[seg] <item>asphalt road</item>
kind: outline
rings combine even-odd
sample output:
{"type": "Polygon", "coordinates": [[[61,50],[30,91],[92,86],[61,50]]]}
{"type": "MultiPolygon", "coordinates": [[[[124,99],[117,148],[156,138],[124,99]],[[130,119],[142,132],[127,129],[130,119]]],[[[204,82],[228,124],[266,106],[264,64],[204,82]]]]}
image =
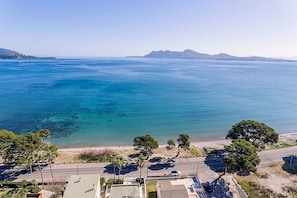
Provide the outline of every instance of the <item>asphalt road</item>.
{"type": "MultiPolygon", "coordinates": [[[[218,174],[213,170],[223,170],[224,168],[221,163],[221,157],[215,157],[201,158],[186,158],[176,159],[175,163],[171,165],[162,161],[153,163],[149,163],[149,168],[145,167],[142,170],[142,176],[147,176],[150,178],[155,177],[155,178],[167,176],[172,170],[179,170],[183,174],[198,174],[201,181],[204,182],[209,181],[211,182],[218,178],[218,174]]],[[[55,183],[56,181],[67,181],[70,175],[74,175],[79,174],[83,175],[88,174],[99,174],[106,178],[113,178],[113,166],[109,163],[86,163],[82,164],[54,164],[51,166],[55,183]]],[[[31,173],[20,168],[8,169],[0,165],[0,180],[14,180],[18,181],[23,180],[30,180],[34,179],[39,182],[41,182],[41,174],[37,167],[31,176],[31,173]]],[[[263,151],[258,154],[261,159],[260,167],[262,165],[278,162],[283,162],[283,158],[292,155],[297,156],[297,146],[274,150],[263,151]]],[[[121,177],[139,177],[140,173],[135,164],[130,163],[121,173],[121,177]]],[[[50,169],[50,166],[45,166],[42,171],[44,182],[53,182],[50,169]]]]}

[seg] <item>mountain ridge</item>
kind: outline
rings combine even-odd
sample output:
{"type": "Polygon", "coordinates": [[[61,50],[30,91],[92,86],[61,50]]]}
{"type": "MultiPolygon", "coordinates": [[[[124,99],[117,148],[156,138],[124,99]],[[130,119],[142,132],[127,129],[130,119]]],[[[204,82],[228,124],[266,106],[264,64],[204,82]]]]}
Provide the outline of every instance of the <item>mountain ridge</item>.
{"type": "Polygon", "coordinates": [[[2,48],[0,48],[0,59],[55,59],[55,57],[37,57],[29,55],[25,55],[21,53],[8,49],[2,48]]]}
{"type": "Polygon", "coordinates": [[[193,50],[189,49],[187,49],[183,51],[175,51],[165,50],[153,51],[141,57],[148,58],[158,58],[179,59],[199,59],[220,60],[232,60],[253,61],[270,61],[289,62],[295,62],[296,60],[281,59],[277,58],[272,58],[256,56],[251,56],[243,57],[233,56],[226,53],[221,53],[213,55],[197,52],[193,50]]]}

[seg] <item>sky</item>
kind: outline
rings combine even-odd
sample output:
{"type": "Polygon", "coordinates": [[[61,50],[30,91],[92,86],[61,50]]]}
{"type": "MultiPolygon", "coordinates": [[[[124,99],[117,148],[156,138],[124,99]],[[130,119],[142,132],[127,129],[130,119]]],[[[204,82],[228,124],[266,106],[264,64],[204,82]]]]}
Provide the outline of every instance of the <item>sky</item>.
{"type": "Polygon", "coordinates": [[[51,0],[47,1],[33,0],[0,0],[0,47],[17,51],[27,55],[42,56],[119,57],[138,55],[142,56],[154,50],[164,50],[181,51],[187,49],[191,49],[198,52],[211,54],[226,53],[237,56],[249,56],[254,55],[268,57],[297,57],[297,0],[291,0],[152,0],[51,0]]]}

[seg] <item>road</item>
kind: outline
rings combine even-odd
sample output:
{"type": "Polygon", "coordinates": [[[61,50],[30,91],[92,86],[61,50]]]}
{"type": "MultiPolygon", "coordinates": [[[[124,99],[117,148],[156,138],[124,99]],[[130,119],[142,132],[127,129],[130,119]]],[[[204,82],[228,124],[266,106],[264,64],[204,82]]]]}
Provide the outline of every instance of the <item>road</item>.
{"type": "MultiPolygon", "coordinates": [[[[146,167],[142,169],[142,176],[157,177],[167,175],[173,170],[178,170],[182,172],[182,174],[198,174],[202,182],[211,181],[215,180],[218,176],[218,174],[212,170],[223,168],[220,161],[221,158],[217,157],[207,158],[201,157],[199,158],[186,158],[176,159],[176,162],[171,167],[169,164],[161,162],[149,163],[149,168],[146,167]]],[[[54,181],[67,181],[70,175],[82,174],[99,174],[106,178],[113,178],[113,166],[109,163],[85,163],[83,164],[54,164],[51,166],[53,174],[54,181]]],[[[291,155],[297,155],[297,146],[280,149],[263,151],[258,154],[261,160],[260,166],[277,162],[283,162],[283,157],[291,155]]],[[[39,182],[41,181],[41,175],[38,169],[34,171],[32,175],[28,172],[26,173],[20,169],[16,168],[8,170],[4,170],[0,165],[1,176],[0,180],[14,180],[18,181],[25,180],[30,180],[34,179],[39,182]]],[[[139,177],[140,173],[139,168],[137,171],[136,164],[131,164],[122,171],[121,177],[139,177]]],[[[50,166],[47,166],[42,169],[43,177],[45,182],[51,182],[52,180],[50,169],[50,166]]]]}

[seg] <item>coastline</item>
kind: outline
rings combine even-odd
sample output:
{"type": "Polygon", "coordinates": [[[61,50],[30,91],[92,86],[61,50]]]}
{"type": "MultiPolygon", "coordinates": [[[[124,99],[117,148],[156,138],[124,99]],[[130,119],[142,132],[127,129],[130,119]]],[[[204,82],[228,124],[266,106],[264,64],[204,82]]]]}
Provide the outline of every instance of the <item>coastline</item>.
{"type": "MultiPolygon", "coordinates": [[[[131,145],[126,145],[124,146],[93,146],[87,147],[67,148],[60,148],[59,147],[58,152],[63,153],[79,153],[85,151],[95,151],[110,150],[121,151],[134,150],[134,147],[131,145]]],[[[203,149],[204,147],[213,148],[223,148],[224,145],[227,145],[231,143],[231,140],[221,139],[215,139],[213,140],[197,141],[191,142],[191,147],[195,147],[198,149],[203,149]]],[[[297,141],[297,132],[293,132],[291,133],[279,134],[279,142],[288,142],[297,141]]],[[[158,146],[160,147],[158,148],[165,148],[167,144],[162,144],[158,146]]]]}

